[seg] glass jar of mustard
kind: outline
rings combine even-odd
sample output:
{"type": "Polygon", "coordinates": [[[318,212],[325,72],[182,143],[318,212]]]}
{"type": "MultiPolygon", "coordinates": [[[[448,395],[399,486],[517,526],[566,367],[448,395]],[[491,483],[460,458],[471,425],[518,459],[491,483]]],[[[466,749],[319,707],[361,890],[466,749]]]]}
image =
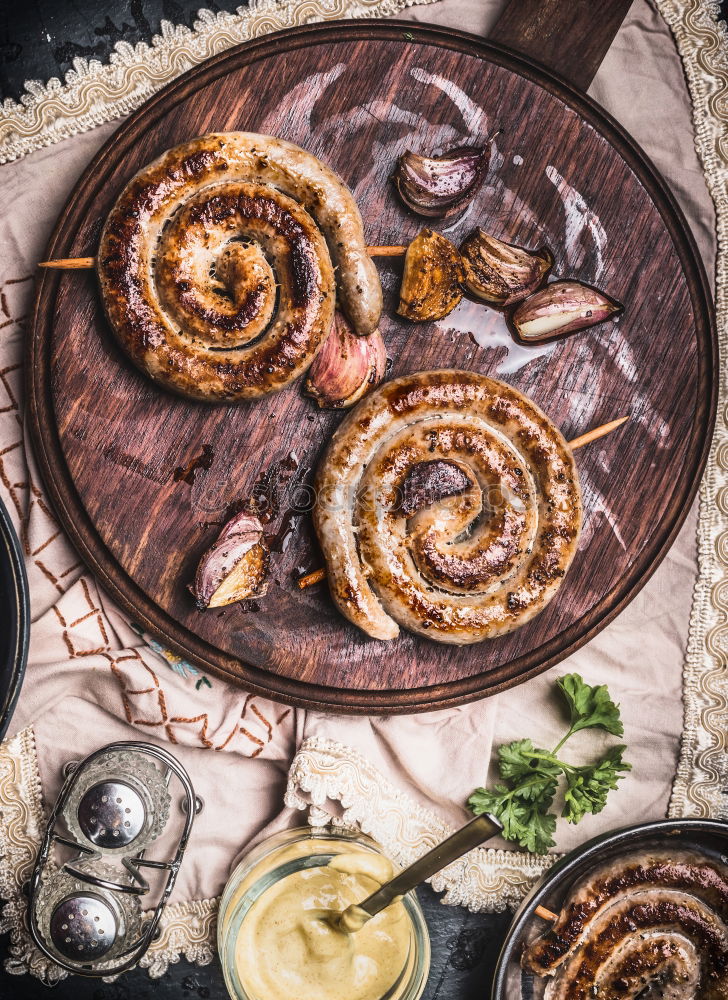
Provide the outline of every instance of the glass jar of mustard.
{"type": "Polygon", "coordinates": [[[397,872],[375,842],[358,833],[314,830],[307,827],[281,832],[260,843],[243,858],[230,877],[222,897],[218,919],[218,947],[227,989],[234,1000],[420,1000],[430,966],[430,943],[424,916],[415,895],[410,893],[367,922],[353,935],[337,928],[329,916],[363,900],[397,872]]]}

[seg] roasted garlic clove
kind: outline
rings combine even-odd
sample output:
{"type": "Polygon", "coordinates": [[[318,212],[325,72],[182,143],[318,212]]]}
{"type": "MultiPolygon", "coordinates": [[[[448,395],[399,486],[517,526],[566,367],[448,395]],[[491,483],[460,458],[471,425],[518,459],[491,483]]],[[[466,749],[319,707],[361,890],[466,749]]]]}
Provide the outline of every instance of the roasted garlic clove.
{"type": "Polygon", "coordinates": [[[254,516],[244,513],[235,516],[225,527],[216,541],[205,553],[199,563],[194,583],[190,588],[200,609],[222,606],[264,593],[264,583],[268,566],[269,552],[264,536],[261,522],[254,516]]]}
{"type": "Polygon", "coordinates": [[[408,150],[399,158],[393,178],[402,199],[413,212],[430,217],[446,217],[464,209],[477,191],[483,181],[489,160],[489,147],[477,148],[461,148],[436,157],[425,157],[408,150]]]}
{"type": "Polygon", "coordinates": [[[420,510],[444,499],[460,494],[472,486],[472,481],[458,463],[442,459],[434,459],[417,463],[410,468],[402,483],[399,508],[407,518],[420,510]]]}
{"type": "Polygon", "coordinates": [[[263,533],[263,526],[259,518],[255,515],[243,510],[235,515],[225,524],[218,537],[217,542],[234,535],[238,535],[250,533],[257,534],[262,537],[263,533]]]}
{"type": "Polygon", "coordinates": [[[429,229],[424,229],[409,245],[406,252],[398,310],[398,314],[411,320],[420,322],[439,319],[447,315],[461,301],[462,295],[460,284],[464,277],[462,261],[459,251],[447,238],[429,229]]]}
{"type": "Polygon", "coordinates": [[[337,309],[330,334],[309,369],[305,390],[323,408],[346,408],[352,406],[383,379],[386,369],[387,358],[385,344],[378,329],[368,336],[357,336],[343,314],[337,309]]]}
{"type": "Polygon", "coordinates": [[[516,308],[509,320],[517,336],[524,341],[533,342],[551,340],[566,334],[591,327],[624,310],[623,306],[595,288],[573,280],[560,280],[549,284],[529,297],[516,308]]]}
{"type": "Polygon", "coordinates": [[[553,266],[553,255],[545,248],[535,252],[498,240],[478,227],[465,241],[461,247],[465,277],[464,285],[472,294],[490,304],[503,308],[522,300],[537,289],[553,266]]]}

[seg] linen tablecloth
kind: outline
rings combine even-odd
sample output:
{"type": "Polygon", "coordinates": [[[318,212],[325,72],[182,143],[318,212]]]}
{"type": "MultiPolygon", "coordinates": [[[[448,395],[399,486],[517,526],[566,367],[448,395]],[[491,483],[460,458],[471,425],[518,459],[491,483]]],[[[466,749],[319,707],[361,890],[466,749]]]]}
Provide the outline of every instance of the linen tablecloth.
{"type": "MultiPolygon", "coordinates": [[[[159,938],[143,961],[156,976],[181,954],[201,963],[213,957],[216,900],[236,855],[264,832],[298,821],[313,803],[315,820],[358,824],[405,864],[466,819],[465,800],[474,787],[492,779],[491,750],[506,741],[528,735],[544,744],[554,743],[562,722],[551,693],[555,677],[575,669],[592,683],[606,683],[622,709],[632,771],[602,813],[573,828],[558,824],[558,851],[568,849],[601,830],[669,814],[726,816],[726,666],[728,421],[723,384],[716,436],[701,493],[697,546],[695,508],[663,564],[638,597],[607,629],[559,667],[503,695],[452,710],[410,717],[341,718],[292,709],[248,694],[207,675],[170,653],[123,616],[84,569],[53,516],[30,449],[23,407],[22,374],[23,323],[32,299],[33,273],[58,213],[85,165],[126,114],[179,73],[232,44],[291,24],[343,16],[399,16],[458,27],[486,36],[502,6],[502,0],[446,0],[409,7],[400,0],[311,0],[305,3],[256,3],[234,15],[202,12],[194,30],[166,25],[152,46],[119,44],[110,65],[77,60],[65,83],[33,84],[22,107],[6,101],[0,121],[0,369],[0,491],[22,540],[31,590],[33,623],[27,676],[8,739],[0,748],[0,896],[7,900],[0,926],[12,934],[8,967],[53,981],[63,974],[34,950],[22,923],[26,900],[19,889],[29,873],[47,805],[60,787],[62,764],[114,739],[140,738],[169,743],[206,801],[159,938]]],[[[709,271],[713,274],[717,230],[722,249],[717,268],[717,302],[723,351],[726,333],[726,144],[724,128],[728,74],[726,37],[708,0],[636,0],[589,92],[635,136],[663,173],[685,212],[709,271]]],[[[554,857],[534,857],[502,844],[475,852],[434,880],[448,901],[482,909],[514,904],[554,857]]],[[[583,734],[579,753],[597,752],[603,738],[583,734]]]]}

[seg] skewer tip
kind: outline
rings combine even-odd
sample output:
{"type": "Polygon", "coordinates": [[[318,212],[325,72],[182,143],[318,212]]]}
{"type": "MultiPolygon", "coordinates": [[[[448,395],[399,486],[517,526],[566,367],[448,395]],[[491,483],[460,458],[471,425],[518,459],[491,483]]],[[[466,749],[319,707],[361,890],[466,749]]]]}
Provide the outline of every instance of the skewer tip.
{"type": "Polygon", "coordinates": [[[402,256],[407,252],[407,245],[393,245],[383,246],[367,246],[367,252],[370,257],[395,257],[402,256]]]}
{"type": "Polygon", "coordinates": [[[572,440],[568,443],[572,451],[577,449],[598,439],[611,433],[630,419],[630,414],[621,417],[599,426],[572,440]]]}
{"type": "Polygon", "coordinates": [[[89,269],[95,266],[95,257],[79,257],[77,258],[63,258],[40,262],[36,265],[41,268],[52,269],[89,269]]]}
{"type": "Polygon", "coordinates": [[[326,571],[324,568],[320,568],[298,579],[298,586],[301,591],[324,580],[326,576],[326,571]]]}

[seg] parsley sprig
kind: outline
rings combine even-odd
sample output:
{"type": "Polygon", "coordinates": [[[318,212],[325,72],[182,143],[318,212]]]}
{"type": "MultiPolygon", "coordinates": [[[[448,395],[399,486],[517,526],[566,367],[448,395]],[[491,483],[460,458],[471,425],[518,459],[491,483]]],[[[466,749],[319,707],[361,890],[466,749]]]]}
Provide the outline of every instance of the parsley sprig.
{"type": "Polygon", "coordinates": [[[557,817],[550,810],[559,787],[560,778],[565,778],[562,815],[569,823],[577,823],[588,813],[597,814],[604,808],[608,794],[631,767],[623,758],[625,745],[613,746],[596,762],[584,765],[573,765],[557,757],[564,744],[576,733],[585,729],[601,729],[615,736],[623,736],[623,729],[618,706],[611,699],[605,685],[591,686],[575,673],[559,678],[557,686],[567,705],[570,716],[570,728],[551,752],[535,747],[530,739],[517,740],[500,748],[498,756],[501,781],[493,789],[477,788],[467,801],[473,814],[492,813],[503,823],[503,838],[516,842],[531,852],[541,853],[553,846],[557,817]]]}

